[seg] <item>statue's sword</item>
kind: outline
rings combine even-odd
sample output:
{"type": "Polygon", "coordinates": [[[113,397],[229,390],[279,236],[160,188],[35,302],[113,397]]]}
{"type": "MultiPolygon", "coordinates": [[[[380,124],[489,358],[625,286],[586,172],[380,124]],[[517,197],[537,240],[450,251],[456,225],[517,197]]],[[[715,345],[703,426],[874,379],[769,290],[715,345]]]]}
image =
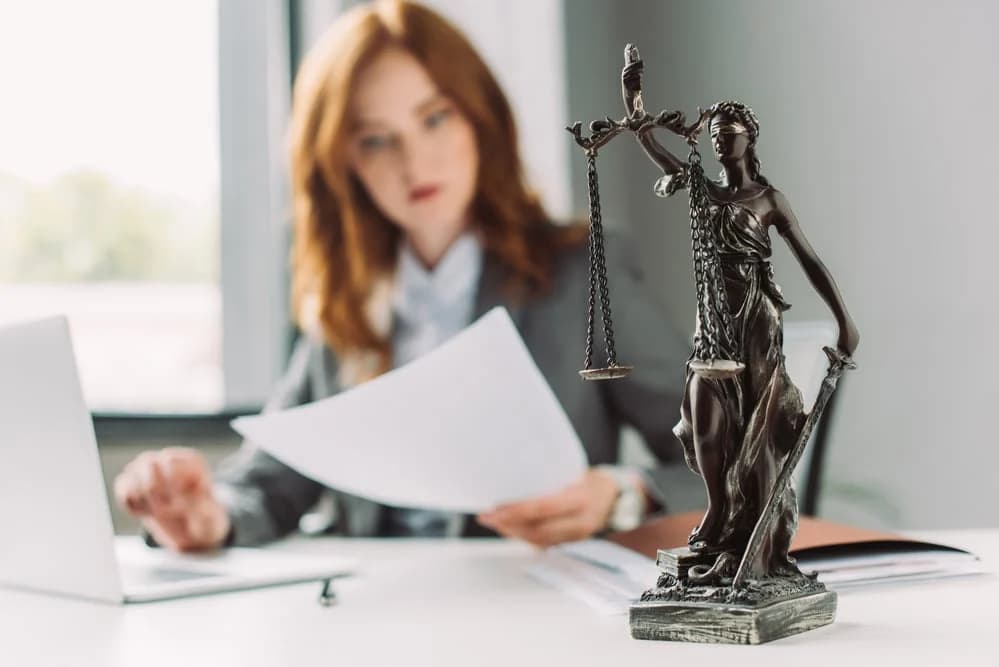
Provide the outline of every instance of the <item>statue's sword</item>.
{"type": "Polygon", "coordinates": [[[825,347],[823,349],[829,359],[830,363],[827,373],[813,407],[800,431],[797,441],[790,452],[772,489],[765,507],[754,528],[732,583],[733,590],[737,590],[744,585],[749,569],[759,553],[764,537],[769,530],[778,512],[781,500],[790,485],[791,477],[802,456],[812,431],[824,411],[841,375],[845,369],[855,369],[856,365],[849,356],[836,349],[825,347]]]}

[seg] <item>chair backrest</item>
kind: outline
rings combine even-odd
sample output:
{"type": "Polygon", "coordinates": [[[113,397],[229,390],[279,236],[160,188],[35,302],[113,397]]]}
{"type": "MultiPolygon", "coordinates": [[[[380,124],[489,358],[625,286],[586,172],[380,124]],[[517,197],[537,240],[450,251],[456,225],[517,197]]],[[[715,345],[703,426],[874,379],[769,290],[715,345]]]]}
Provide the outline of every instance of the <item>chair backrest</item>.
{"type": "MultiPolygon", "coordinates": [[[[811,410],[828,368],[828,358],[821,348],[834,345],[838,334],[838,327],[831,321],[787,322],[784,327],[784,346],[785,362],[788,374],[801,391],[806,412],[811,410]]],[[[823,418],[813,431],[810,441],[795,472],[795,483],[798,490],[798,503],[801,514],[812,515],[816,513],[826,442],[824,422],[828,421],[829,407],[823,418]]]]}

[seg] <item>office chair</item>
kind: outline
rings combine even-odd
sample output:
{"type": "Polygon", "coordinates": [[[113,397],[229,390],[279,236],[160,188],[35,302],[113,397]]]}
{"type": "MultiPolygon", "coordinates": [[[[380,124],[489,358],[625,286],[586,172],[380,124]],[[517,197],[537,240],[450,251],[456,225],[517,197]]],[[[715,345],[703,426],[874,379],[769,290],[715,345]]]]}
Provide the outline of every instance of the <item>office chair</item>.
{"type": "MultiPolygon", "coordinates": [[[[801,391],[806,412],[811,410],[828,367],[828,359],[822,349],[824,345],[834,346],[838,332],[837,326],[831,321],[787,322],[784,327],[784,350],[788,374],[801,391]]],[[[838,393],[834,393],[812,435],[795,473],[795,483],[798,490],[799,511],[803,515],[815,515],[817,511],[828,437],[829,426],[832,422],[838,393]]]]}

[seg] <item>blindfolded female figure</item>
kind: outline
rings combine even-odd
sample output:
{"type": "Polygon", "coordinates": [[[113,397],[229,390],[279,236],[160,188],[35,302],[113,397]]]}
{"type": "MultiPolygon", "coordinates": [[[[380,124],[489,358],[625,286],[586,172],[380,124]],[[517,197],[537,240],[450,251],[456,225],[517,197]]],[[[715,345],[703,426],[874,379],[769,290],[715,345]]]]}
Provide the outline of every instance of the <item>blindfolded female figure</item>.
{"type": "MultiPolygon", "coordinates": [[[[859,334],[830,274],[806,239],[784,195],[764,178],[756,151],[760,125],[749,106],[729,100],[712,106],[691,128],[670,127],[696,141],[696,133],[707,121],[714,153],[723,167],[718,181],[703,180],[707,228],[696,233],[710,235],[718,261],[718,298],[699,305],[695,337],[695,352],[688,364],[680,421],[673,430],[682,443],[689,467],[702,477],[708,497],[708,510],[689,538],[690,549],[708,554],[728,554],[726,569],[737,565],[788,453],[796,441],[805,417],[800,394],[786,373],[783,354],[782,313],[789,308],[772,276],[770,229],[776,229],[799,262],[813,286],[829,306],[839,326],[838,348],[849,357],[858,344],[859,334]],[[727,373],[714,372],[698,358],[698,350],[712,337],[717,353],[734,367],[727,373]]],[[[777,517],[761,549],[759,564],[769,574],[797,570],[787,554],[797,521],[796,497],[791,489],[783,495],[777,517]]],[[[689,167],[654,138],[651,123],[640,128],[637,136],[646,153],[665,173],[655,186],[658,195],[667,196],[692,185],[689,167]]],[[[632,115],[641,87],[641,62],[627,65],[621,75],[627,111],[632,115]]]]}

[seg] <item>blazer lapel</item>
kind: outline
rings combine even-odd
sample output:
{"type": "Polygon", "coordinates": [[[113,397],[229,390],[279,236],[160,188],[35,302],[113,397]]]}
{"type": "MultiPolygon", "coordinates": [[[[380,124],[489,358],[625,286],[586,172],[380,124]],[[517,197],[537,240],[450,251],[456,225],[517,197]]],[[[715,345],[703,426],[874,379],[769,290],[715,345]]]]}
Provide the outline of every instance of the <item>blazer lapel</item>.
{"type": "Polygon", "coordinates": [[[505,307],[518,330],[522,330],[524,315],[524,306],[522,298],[513,298],[509,289],[505,289],[509,275],[509,271],[492,253],[486,252],[483,258],[482,272],[480,277],[473,315],[473,319],[477,319],[493,308],[499,306],[505,307]]]}

